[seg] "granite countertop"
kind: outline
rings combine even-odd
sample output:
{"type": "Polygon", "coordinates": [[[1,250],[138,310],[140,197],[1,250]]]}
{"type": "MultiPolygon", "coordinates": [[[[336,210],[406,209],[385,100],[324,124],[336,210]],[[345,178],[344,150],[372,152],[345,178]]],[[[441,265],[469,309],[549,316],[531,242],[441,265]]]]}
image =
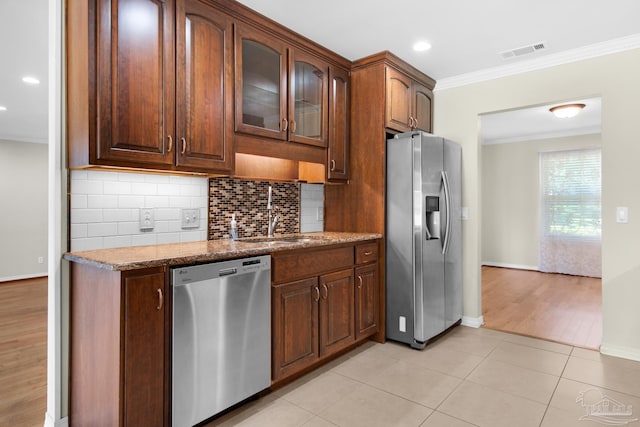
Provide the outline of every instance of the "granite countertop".
{"type": "Polygon", "coordinates": [[[279,251],[325,246],[343,243],[350,243],[382,238],[381,234],[371,233],[321,232],[317,233],[303,233],[292,235],[279,235],[274,239],[266,242],[264,238],[248,238],[235,241],[228,239],[129,247],[71,252],[65,254],[64,259],[105,269],[123,271],[164,265],[175,266],[268,254],[279,251]],[[293,237],[308,238],[300,241],[282,241],[293,237]]]}

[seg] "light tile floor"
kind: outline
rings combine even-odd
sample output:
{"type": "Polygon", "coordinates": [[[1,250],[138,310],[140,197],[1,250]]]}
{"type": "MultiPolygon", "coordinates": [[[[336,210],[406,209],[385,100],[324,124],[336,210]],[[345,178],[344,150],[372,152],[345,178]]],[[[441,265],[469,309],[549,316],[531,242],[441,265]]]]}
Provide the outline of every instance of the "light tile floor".
{"type": "Polygon", "coordinates": [[[546,427],[599,426],[626,421],[640,427],[640,363],[601,355],[597,352],[531,338],[485,329],[476,329],[458,326],[420,352],[392,341],[385,344],[368,343],[290,384],[258,400],[246,404],[207,425],[211,426],[310,427],[370,427],[381,426],[466,427],[537,426],[546,427]],[[583,419],[587,414],[587,408],[603,399],[631,410],[632,415],[592,415],[590,419],[583,419]]]}

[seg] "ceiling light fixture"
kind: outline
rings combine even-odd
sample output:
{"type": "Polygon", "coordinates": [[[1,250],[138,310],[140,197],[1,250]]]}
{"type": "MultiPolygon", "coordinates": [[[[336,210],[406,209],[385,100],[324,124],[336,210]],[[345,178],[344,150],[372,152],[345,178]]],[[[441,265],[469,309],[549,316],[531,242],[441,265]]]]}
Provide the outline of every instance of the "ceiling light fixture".
{"type": "Polygon", "coordinates": [[[37,78],[29,76],[26,76],[22,78],[22,80],[23,82],[28,84],[35,85],[40,84],[40,82],[37,78]]]}
{"type": "Polygon", "coordinates": [[[428,50],[431,48],[431,44],[429,42],[425,41],[417,41],[413,46],[413,50],[419,52],[423,52],[428,50]]]}
{"type": "Polygon", "coordinates": [[[572,104],[567,104],[555,106],[548,110],[553,113],[556,117],[561,118],[569,118],[574,117],[581,112],[585,105],[581,103],[576,103],[572,104]]]}
{"type": "Polygon", "coordinates": [[[2,106],[0,106],[0,111],[5,111],[8,109],[6,107],[2,106]]]}

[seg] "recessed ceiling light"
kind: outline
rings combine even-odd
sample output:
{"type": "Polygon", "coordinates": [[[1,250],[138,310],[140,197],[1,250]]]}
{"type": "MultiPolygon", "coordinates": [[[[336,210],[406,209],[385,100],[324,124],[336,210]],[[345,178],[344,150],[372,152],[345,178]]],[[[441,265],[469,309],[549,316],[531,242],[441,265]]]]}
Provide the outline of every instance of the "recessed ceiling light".
{"type": "Polygon", "coordinates": [[[5,111],[8,109],[6,107],[2,106],[0,106],[0,111],[5,111]]]}
{"type": "Polygon", "coordinates": [[[37,78],[29,76],[26,76],[22,78],[22,80],[23,82],[28,84],[35,85],[40,84],[40,82],[37,78]]]}
{"type": "Polygon", "coordinates": [[[431,48],[431,44],[429,42],[425,41],[417,41],[413,46],[413,50],[419,52],[423,52],[428,50],[431,48]]]}

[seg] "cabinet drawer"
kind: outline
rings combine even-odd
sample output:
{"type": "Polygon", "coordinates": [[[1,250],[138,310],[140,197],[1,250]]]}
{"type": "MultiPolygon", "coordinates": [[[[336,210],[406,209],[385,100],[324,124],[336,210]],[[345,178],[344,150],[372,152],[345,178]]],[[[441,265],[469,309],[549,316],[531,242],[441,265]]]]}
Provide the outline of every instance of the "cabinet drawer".
{"type": "Polygon", "coordinates": [[[353,246],[315,250],[304,252],[294,252],[282,255],[272,255],[272,277],[274,283],[286,282],[318,275],[325,272],[333,271],[347,267],[352,267],[354,260],[354,253],[353,246]]]}
{"type": "Polygon", "coordinates": [[[355,256],[356,260],[356,264],[363,264],[371,262],[377,261],[378,255],[378,241],[362,244],[356,246],[356,254],[355,256]]]}

